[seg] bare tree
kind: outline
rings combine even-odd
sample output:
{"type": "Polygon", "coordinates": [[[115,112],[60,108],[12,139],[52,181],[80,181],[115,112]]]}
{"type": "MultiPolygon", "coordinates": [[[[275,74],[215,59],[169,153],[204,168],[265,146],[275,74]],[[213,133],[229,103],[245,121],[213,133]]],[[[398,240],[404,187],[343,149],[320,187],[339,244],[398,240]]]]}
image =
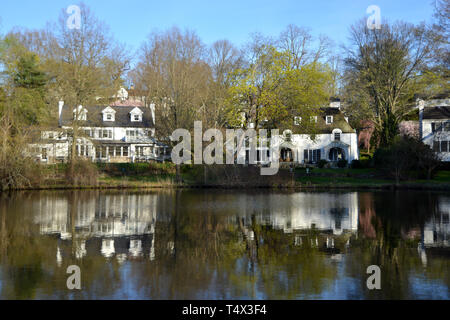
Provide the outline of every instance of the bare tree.
{"type": "MultiPolygon", "coordinates": [[[[207,102],[209,98],[209,86],[212,81],[212,73],[206,59],[206,52],[205,47],[197,35],[193,32],[188,30],[183,31],[174,27],[164,32],[154,32],[150,34],[147,41],[140,50],[141,55],[138,63],[131,76],[138,90],[145,92],[148,103],[154,103],[156,112],[155,132],[157,137],[166,142],[171,143],[168,139],[175,129],[182,128],[189,130],[193,130],[194,121],[202,119],[202,113],[208,112],[207,107],[207,102]]],[[[179,166],[177,166],[177,178],[179,178],[179,166]]]]}
{"type": "MultiPolygon", "coordinates": [[[[55,31],[48,31],[46,39],[48,47],[45,58],[48,70],[53,80],[52,87],[55,97],[55,106],[58,98],[64,100],[66,105],[73,106],[74,114],[71,129],[68,133],[71,137],[70,164],[76,159],[76,143],[82,134],[79,130],[83,120],[82,109],[77,106],[98,103],[107,103],[112,96],[116,93],[122,83],[122,77],[128,69],[130,59],[124,46],[116,43],[110,35],[108,29],[104,23],[98,20],[84,4],[80,4],[81,12],[81,24],[79,29],[69,29],[66,24],[67,16],[63,10],[58,25],[50,27],[55,31]]],[[[73,165],[70,165],[71,171],[73,171],[73,165]]]]}
{"type": "Polygon", "coordinates": [[[220,40],[215,42],[214,42],[209,51],[208,61],[212,71],[213,79],[209,89],[210,97],[207,109],[203,117],[203,122],[209,127],[224,128],[226,121],[224,114],[224,107],[228,92],[228,90],[232,84],[232,75],[243,65],[243,53],[232,45],[228,40],[220,40]]]}
{"type": "Polygon", "coordinates": [[[352,46],[347,49],[346,68],[346,81],[348,85],[347,89],[353,93],[349,97],[349,103],[358,108],[365,107],[370,111],[371,119],[375,125],[375,131],[381,144],[385,145],[391,143],[398,132],[398,125],[411,110],[408,106],[414,95],[419,89],[422,84],[422,71],[431,60],[436,43],[428,37],[429,31],[424,25],[415,26],[410,24],[400,22],[393,24],[384,22],[380,29],[369,30],[364,20],[351,27],[351,34],[352,46]]]}
{"type": "Polygon", "coordinates": [[[319,36],[317,40],[312,36],[309,29],[291,24],[286,27],[286,28],[280,35],[277,41],[277,47],[283,51],[289,52],[292,57],[291,63],[293,68],[299,69],[303,65],[315,62],[327,57],[332,46],[331,40],[323,35],[319,36]]]}

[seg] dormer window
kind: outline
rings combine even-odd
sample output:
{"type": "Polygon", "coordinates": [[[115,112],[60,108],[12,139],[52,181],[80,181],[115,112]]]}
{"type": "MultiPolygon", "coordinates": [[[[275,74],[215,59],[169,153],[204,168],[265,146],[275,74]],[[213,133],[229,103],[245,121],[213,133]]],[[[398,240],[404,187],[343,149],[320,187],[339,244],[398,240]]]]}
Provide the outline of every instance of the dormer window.
{"type": "Polygon", "coordinates": [[[130,113],[130,118],[131,122],[140,122],[142,121],[143,111],[136,107],[130,113]]]}
{"type": "Polygon", "coordinates": [[[330,124],[333,123],[333,116],[326,116],[326,124],[330,124]]]}
{"type": "Polygon", "coordinates": [[[116,111],[112,108],[111,107],[107,107],[102,111],[103,117],[103,121],[115,121],[115,115],[116,111]]]}

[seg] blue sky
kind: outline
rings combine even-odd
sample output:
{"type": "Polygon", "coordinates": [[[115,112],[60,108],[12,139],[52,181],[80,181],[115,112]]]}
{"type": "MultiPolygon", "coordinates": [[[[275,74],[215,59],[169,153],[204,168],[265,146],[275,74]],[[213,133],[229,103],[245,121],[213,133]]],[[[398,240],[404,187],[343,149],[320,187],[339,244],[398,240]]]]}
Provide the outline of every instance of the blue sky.
{"type": "MultiPolygon", "coordinates": [[[[324,34],[330,37],[337,44],[344,43],[347,39],[349,25],[366,16],[366,10],[369,5],[376,5],[380,7],[382,17],[391,21],[399,19],[415,23],[423,21],[430,21],[433,13],[432,0],[265,0],[230,0],[226,1],[204,0],[101,0],[85,0],[84,3],[88,5],[101,20],[106,22],[117,39],[128,44],[131,49],[137,49],[153,29],[162,30],[176,25],[182,28],[187,27],[196,31],[205,43],[209,44],[219,39],[228,39],[237,45],[242,45],[247,40],[250,33],[257,31],[270,36],[276,36],[290,23],[311,28],[314,35],[324,34]]],[[[0,11],[0,32],[5,33],[15,26],[25,27],[31,29],[41,28],[49,21],[56,21],[62,9],[79,2],[74,0],[1,0],[0,11]]]]}

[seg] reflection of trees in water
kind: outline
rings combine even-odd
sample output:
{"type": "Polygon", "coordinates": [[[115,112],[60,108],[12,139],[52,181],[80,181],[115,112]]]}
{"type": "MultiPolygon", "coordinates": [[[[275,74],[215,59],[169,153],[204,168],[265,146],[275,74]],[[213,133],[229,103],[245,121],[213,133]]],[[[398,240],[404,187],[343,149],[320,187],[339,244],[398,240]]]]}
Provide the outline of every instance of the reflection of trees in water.
{"type": "MultiPolygon", "coordinates": [[[[336,235],[331,232],[312,228],[289,232],[270,223],[270,201],[265,198],[262,212],[244,217],[231,205],[218,208],[218,204],[230,200],[230,194],[207,191],[178,190],[158,193],[157,214],[153,233],[141,237],[145,250],[149,251],[149,243],[153,244],[153,256],[148,253],[122,264],[115,258],[106,259],[100,253],[101,238],[79,238],[74,216],[81,210],[80,204],[99,201],[105,192],[32,193],[23,197],[18,195],[2,202],[0,221],[0,253],[2,273],[10,279],[1,288],[0,296],[11,298],[35,298],[38,287],[43,297],[66,298],[73,294],[78,298],[97,298],[106,297],[127,298],[127,292],[120,290],[125,287],[131,292],[139,292],[139,297],[167,299],[180,298],[260,298],[284,299],[318,297],[342,275],[334,258],[343,254],[352,256],[344,261],[348,275],[359,281],[359,286],[350,292],[351,297],[407,297],[411,289],[408,278],[411,272],[421,272],[422,266],[417,254],[417,243],[404,238],[408,230],[424,224],[433,212],[438,198],[431,196],[414,196],[379,193],[361,193],[359,199],[361,217],[369,213],[369,218],[360,218],[361,232],[358,238],[349,232],[336,235]],[[33,215],[32,203],[45,196],[63,198],[68,202],[68,230],[75,236],[65,240],[42,235],[33,215]],[[82,271],[82,292],[71,293],[65,288],[66,269],[69,264],[78,264],[82,271]],[[365,285],[367,277],[365,268],[372,264],[382,265],[382,292],[367,292],[365,285]],[[87,255],[77,260],[77,251],[81,245],[81,240],[86,240],[87,255]],[[61,267],[56,260],[57,247],[63,256],[61,267]],[[333,238],[333,248],[327,247],[327,240],[333,238]],[[347,249],[347,242],[351,237],[351,248],[347,249]]],[[[449,284],[446,259],[430,259],[427,269],[428,274],[449,284]]],[[[337,209],[331,208],[330,214],[338,221],[349,213],[340,205],[337,209]]]]}
{"type": "Polygon", "coordinates": [[[418,252],[418,245],[420,241],[420,232],[411,232],[415,230],[423,230],[425,223],[438,213],[438,206],[440,199],[436,194],[424,192],[419,193],[413,192],[377,192],[373,193],[359,193],[360,213],[360,237],[353,242],[352,251],[355,256],[354,260],[360,260],[360,264],[349,262],[347,266],[351,274],[360,279],[360,288],[365,298],[384,298],[389,299],[412,298],[411,277],[415,274],[426,273],[427,277],[438,279],[449,285],[449,276],[441,272],[450,266],[447,258],[438,257],[424,266],[424,262],[418,252]],[[365,270],[368,266],[374,264],[380,266],[382,273],[382,291],[366,291],[366,281],[365,270]]]}

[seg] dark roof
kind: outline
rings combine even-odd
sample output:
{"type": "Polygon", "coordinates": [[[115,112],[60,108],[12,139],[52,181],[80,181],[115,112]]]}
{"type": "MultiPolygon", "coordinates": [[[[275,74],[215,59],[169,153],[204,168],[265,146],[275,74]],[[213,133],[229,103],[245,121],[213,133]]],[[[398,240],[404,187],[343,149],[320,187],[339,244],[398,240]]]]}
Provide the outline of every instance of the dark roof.
{"type": "MultiPolygon", "coordinates": [[[[356,132],[345,119],[344,115],[339,108],[331,107],[324,107],[320,109],[320,115],[318,115],[315,133],[322,134],[331,134],[334,129],[341,129],[343,133],[352,133],[356,132]],[[326,116],[333,116],[333,122],[330,124],[326,124],[326,116]]],[[[301,132],[301,128],[299,133],[307,133],[305,132],[301,132]]]]}
{"type": "MultiPolygon", "coordinates": [[[[90,127],[127,127],[146,128],[150,128],[154,126],[151,111],[149,108],[138,106],[111,106],[109,107],[116,111],[115,116],[115,121],[103,121],[103,116],[102,111],[108,106],[83,106],[88,112],[86,121],[81,121],[83,126],[90,127]],[[131,122],[130,113],[136,107],[140,109],[143,113],[141,122],[131,122]]],[[[61,121],[61,125],[66,126],[71,126],[74,117],[73,113],[74,107],[66,105],[62,108],[61,121]]]]}
{"type": "Polygon", "coordinates": [[[424,110],[423,118],[426,119],[446,119],[450,120],[450,106],[437,106],[433,107],[425,107],[424,110]]]}

